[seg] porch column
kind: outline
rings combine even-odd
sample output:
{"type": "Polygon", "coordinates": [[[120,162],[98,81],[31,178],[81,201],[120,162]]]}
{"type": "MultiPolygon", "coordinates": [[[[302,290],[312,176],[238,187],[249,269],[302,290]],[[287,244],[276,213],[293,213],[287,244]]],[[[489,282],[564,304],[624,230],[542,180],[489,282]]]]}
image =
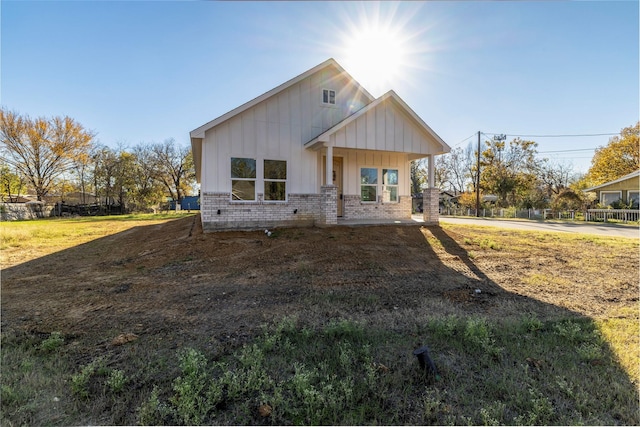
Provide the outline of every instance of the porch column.
{"type": "Polygon", "coordinates": [[[326,171],[325,184],[326,186],[333,185],[333,147],[331,146],[327,146],[326,159],[326,171]]]}
{"type": "Polygon", "coordinates": [[[434,155],[427,155],[428,165],[428,188],[423,190],[423,221],[429,225],[438,225],[439,221],[439,189],[435,187],[435,176],[434,155]]]}
{"type": "Polygon", "coordinates": [[[428,166],[428,188],[432,188],[435,187],[435,178],[434,155],[429,155],[427,156],[428,166]]]}

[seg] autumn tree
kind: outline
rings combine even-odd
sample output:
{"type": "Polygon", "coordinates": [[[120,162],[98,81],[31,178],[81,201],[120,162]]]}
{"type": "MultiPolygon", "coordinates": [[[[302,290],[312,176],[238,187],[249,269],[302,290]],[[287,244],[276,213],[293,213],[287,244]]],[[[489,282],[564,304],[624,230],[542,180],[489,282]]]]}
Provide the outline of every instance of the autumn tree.
{"type": "Polygon", "coordinates": [[[618,178],[640,169],[640,121],[634,126],[627,127],[621,130],[620,136],[616,136],[610,139],[607,145],[596,149],[587,177],[592,185],[598,185],[618,178]]]}
{"type": "Polygon", "coordinates": [[[68,117],[38,118],[34,119],[3,109],[0,112],[0,145],[5,161],[15,168],[18,174],[25,177],[36,193],[37,199],[42,200],[50,191],[56,178],[70,169],[75,159],[89,151],[93,138],[93,134],[76,121],[68,117]]]}

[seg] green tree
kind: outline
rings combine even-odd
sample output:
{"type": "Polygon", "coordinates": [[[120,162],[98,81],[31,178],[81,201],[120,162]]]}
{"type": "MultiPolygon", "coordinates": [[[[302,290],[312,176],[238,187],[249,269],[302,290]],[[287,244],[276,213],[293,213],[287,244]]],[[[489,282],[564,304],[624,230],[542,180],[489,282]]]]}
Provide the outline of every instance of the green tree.
{"type": "Polygon", "coordinates": [[[422,193],[423,189],[427,185],[428,181],[428,177],[427,172],[424,165],[424,159],[419,159],[411,162],[410,176],[411,180],[411,194],[417,194],[422,193]]]}
{"type": "Polygon", "coordinates": [[[133,185],[131,189],[131,197],[130,202],[133,210],[142,211],[157,207],[164,201],[164,188],[161,182],[155,179],[154,155],[149,144],[139,144],[133,148],[132,153],[135,159],[132,176],[133,185]]]}
{"type": "Polygon", "coordinates": [[[526,205],[527,195],[534,190],[538,182],[537,176],[538,168],[536,157],[537,151],[537,142],[524,140],[517,138],[509,142],[490,140],[485,142],[486,147],[481,156],[481,172],[480,186],[484,194],[493,194],[499,197],[497,203],[501,207],[526,205]]]}
{"type": "Polygon", "coordinates": [[[68,117],[38,118],[34,119],[3,109],[0,112],[0,142],[6,162],[10,164],[16,170],[18,174],[25,177],[36,193],[38,200],[42,200],[50,191],[56,178],[72,168],[74,159],[90,150],[93,138],[93,134],[77,122],[68,117]]]}
{"type": "Polygon", "coordinates": [[[0,164],[0,196],[3,201],[10,202],[15,201],[18,196],[22,193],[25,185],[24,180],[19,175],[12,171],[10,166],[7,164],[0,164]]]}
{"type": "Polygon", "coordinates": [[[590,169],[587,173],[587,178],[592,185],[598,185],[618,178],[640,169],[640,121],[634,126],[627,127],[621,130],[620,136],[616,136],[610,139],[607,146],[597,148],[592,160],[590,169]]]}

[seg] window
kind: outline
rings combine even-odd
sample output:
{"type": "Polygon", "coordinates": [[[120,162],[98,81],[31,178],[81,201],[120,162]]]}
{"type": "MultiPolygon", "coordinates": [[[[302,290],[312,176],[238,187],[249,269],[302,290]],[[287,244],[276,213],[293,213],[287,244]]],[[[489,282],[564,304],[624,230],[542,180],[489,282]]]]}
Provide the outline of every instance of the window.
{"type": "Polygon", "coordinates": [[[366,202],[373,202],[377,201],[378,170],[375,168],[361,168],[361,177],[360,181],[361,187],[361,201],[366,202]]]}
{"type": "Polygon", "coordinates": [[[383,181],[383,202],[398,202],[398,169],[383,169],[382,177],[383,181]]]}
{"type": "Polygon", "coordinates": [[[640,197],[640,191],[628,191],[628,203],[631,207],[633,209],[638,209],[639,205],[640,197]]]}
{"type": "Polygon", "coordinates": [[[286,161],[270,160],[264,160],[264,200],[278,201],[282,201],[286,200],[286,189],[287,167],[286,161]]]}
{"type": "Polygon", "coordinates": [[[256,187],[256,160],[248,158],[231,158],[232,199],[232,200],[253,201],[256,199],[256,195],[255,191],[256,187]]]}
{"type": "Polygon", "coordinates": [[[622,198],[622,192],[620,191],[601,191],[600,196],[601,204],[604,206],[609,206],[622,198]]]}
{"type": "Polygon", "coordinates": [[[324,104],[328,104],[335,105],[336,103],[336,94],[335,90],[323,89],[323,102],[324,104]]]}

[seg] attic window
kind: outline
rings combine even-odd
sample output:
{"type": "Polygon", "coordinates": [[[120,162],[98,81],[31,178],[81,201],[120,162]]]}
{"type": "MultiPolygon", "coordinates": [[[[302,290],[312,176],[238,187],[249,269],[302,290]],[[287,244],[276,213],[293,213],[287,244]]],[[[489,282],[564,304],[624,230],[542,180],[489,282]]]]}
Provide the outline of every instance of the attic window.
{"type": "Polygon", "coordinates": [[[335,97],[336,99],[336,94],[334,90],[324,89],[323,90],[323,103],[325,104],[329,104],[334,105],[336,104],[335,97]]]}

